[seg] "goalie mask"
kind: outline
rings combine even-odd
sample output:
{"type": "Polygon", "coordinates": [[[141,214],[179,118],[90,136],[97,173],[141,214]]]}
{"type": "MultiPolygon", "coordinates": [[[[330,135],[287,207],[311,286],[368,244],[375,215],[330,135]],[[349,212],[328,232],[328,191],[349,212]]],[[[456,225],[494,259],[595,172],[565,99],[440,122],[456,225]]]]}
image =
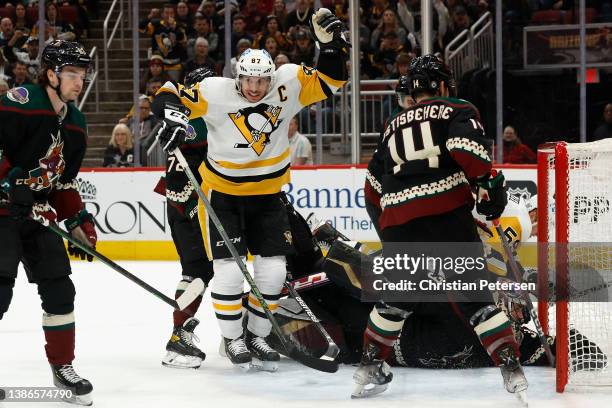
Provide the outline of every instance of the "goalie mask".
{"type": "Polygon", "coordinates": [[[236,88],[242,96],[248,99],[242,88],[241,78],[244,77],[265,78],[269,78],[269,82],[266,94],[272,89],[274,81],[275,66],[272,57],[266,50],[252,49],[249,48],[242,53],[236,64],[236,88]]]}

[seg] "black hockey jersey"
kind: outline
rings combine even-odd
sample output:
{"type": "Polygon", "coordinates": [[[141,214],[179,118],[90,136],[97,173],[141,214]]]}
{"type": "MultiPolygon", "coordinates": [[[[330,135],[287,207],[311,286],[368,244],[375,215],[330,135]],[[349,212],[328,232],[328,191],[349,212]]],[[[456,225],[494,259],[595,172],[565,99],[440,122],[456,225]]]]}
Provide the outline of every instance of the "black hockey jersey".
{"type": "MultiPolygon", "coordinates": [[[[59,221],[71,217],[83,208],[76,179],[85,153],[87,140],[86,123],[83,115],[72,103],[68,104],[65,116],[61,119],[55,112],[45,89],[37,85],[27,85],[11,89],[0,101],[0,181],[6,176],[11,168],[20,167],[29,177],[22,181],[31,188],[37,203],[45,205],[49,203],[56,211],[59,221]]],[[[0,192],[0,216],[8,214],[7,197],[0,192]]]]}
{"type": "Polygon", "coordinates": [[[467,101],[453,98],[436,97],[426,99],[399,113],[388,120],[368,172],[369,184],[376,189],[380,187],[380,205],[382,212],[379,220],[381,229],[391,226],[403,224],[415,218],[444,213],[465,205],[472,206],[474,202],[469,181],[490,171],[492,163],[487,150],[487,145],[477,109],[467,101]]]}

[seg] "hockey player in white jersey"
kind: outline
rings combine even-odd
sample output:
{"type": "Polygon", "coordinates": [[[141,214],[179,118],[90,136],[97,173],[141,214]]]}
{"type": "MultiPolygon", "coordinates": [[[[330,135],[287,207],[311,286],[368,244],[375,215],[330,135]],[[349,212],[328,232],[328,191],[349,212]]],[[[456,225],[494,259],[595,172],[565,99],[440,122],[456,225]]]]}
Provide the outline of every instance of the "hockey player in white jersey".
{"type": "MultiPolygon", "coordinates": [[[[208,153],[200,169],[203,190],[233,243],[241,256],[247,256],[247,249],[254,257],[254,279],[271,311],[275,311],[286,276],[286,255],[293,253],[292,239],[286,212],[280,200],[281,187],[290,181],[290,152],[287,134],[290,119],[304,107],[327,98],[343,86],[347,79],[346,66],[349,45],[344,36],[345,27],[329,10],[322,8],[313,15],[311,23],[320,51],[316,69],[287,63],[277,70],[271,57],[265,50],[247,49],[236,63],[237,78],[208,78],[189,89],[168,81],[160,90],[153,104],[153,111],[164,120],[158,135],[160,146],[171,152],[186,136],[185,128],[189,119],[203,117],[208,128],[208,153]]],[[[245,368],[252,364],[266,370],[275,371],[279,355],[264,340],[272,328],[259,302],[252,293],[248,299],[248,323],[245,331],[242,324],[243,317],[242,298],[244,277],[200,201],[199,214],[204,244],[208,257],[212,259],[215,276],[212,285],[211,298],[224,340],[226,352],[231,362],[245,368]]]]}

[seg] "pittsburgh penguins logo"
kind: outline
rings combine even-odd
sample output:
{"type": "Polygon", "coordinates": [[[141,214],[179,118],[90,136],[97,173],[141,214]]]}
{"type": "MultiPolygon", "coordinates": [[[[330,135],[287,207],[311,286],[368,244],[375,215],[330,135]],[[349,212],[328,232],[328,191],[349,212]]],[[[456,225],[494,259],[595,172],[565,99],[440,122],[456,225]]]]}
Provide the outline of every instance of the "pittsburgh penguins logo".
{"type": "Polygon", "coordinates": [[[259,155],[261,155],[266,145],[270,143],[270,136],[279,126],[282,121],[279,117],[283,107],[273,106],[263,103],[254,107],[250,107],[242,109],[235,113],[228,113],[229,117],[241,133],[247,143],[235,143],[234,148],[251,148],[259,155]]]}

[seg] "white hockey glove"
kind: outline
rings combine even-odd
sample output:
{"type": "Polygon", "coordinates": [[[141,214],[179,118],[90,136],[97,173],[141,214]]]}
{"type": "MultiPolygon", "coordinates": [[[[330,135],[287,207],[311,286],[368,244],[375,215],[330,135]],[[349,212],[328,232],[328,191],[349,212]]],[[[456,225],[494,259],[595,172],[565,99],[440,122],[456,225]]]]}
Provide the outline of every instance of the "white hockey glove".
{"type": "Polygon", "coordinates": [[[320,47],[345,48],[350,48],[350,43],[346,40],[345,33],[347,30],[344,24],[327,8],[320,8],[312,15],[311,20],[312,30],[320,47]]]}
{"type": "Polygon", "coordinates": [[[166,103],[164,110],[164,118],[156,136],[159,144],[164,151],[168,153],[173,151],[180,145],[185,142],[187,135],[187,126],[188,126],[190,110],[184,106],[178,104],[166,103]]]}

